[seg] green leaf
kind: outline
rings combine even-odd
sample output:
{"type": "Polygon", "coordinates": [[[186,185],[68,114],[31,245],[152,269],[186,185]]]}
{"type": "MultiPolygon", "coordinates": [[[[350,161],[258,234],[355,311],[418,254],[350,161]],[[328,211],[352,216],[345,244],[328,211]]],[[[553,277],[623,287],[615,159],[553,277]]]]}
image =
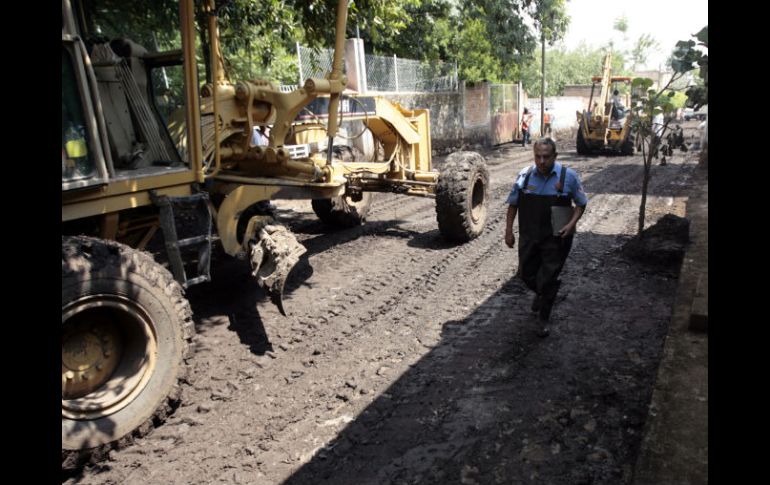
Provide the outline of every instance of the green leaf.
{"type": "Polygon", "coordinates": [[[695,36],[703,45],[708,46],[708,26],[704,26],[695,36]]]}

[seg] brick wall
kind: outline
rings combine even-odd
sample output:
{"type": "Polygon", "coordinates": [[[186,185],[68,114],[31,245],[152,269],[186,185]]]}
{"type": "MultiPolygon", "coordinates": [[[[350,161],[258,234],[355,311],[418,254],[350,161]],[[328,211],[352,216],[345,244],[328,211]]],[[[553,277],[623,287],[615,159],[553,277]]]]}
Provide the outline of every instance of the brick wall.
{"type": "Polygon", "coordinates": [[[489,83],[483,82],[472,86],[463,84],[463,105],[464,115],[463,126],[466,128],[473,128],[488,125],[490,121],[489,104],[489,83]]]}

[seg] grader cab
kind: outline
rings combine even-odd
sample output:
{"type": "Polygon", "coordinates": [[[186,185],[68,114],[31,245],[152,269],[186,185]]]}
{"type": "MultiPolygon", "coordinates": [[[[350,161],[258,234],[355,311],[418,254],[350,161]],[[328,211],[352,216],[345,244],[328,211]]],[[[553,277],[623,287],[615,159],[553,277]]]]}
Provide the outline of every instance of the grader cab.
{"type": "Polygon", "coordinates": [[[632,78],[623,76],[611,76],[611,53],[608,53],[604,60],[602,76],[594,76],[592,80],[591,93],[587,110],[576,112],[578,126],[576,144],[578,154],[585,155],[600,151],[608,151],[625,155],[632,155],[634,151],[634,137],[632,133],[631,97],[627,91],[623,94],[612,95],[622,84],[630,85],[632,78]],[[599,92],[595,94],[595,89],[599,85],[599,92]],[[617,104],[622,104],[625,109],[620,108],[617,104]],[[622,103],[617,103],[619,97],[622,103]]]}
{"type": "Polygon", "coordinates": [[[485,226],[489,176],[483,158],[473,151],[450,154],[440,173],[431,164],[430,119],[427,109],[405,109],[385,99],[345,93],[347,81],[342,66],[348,0],[339,0],[333,66],[325,78],[308,78],[301,87],[287,93],[267,80],[230,80],[225,72],[218,36],[218,12],[213,2],[180,1],[177,10],[159,2],[157,12],[140,12],[129,3],[112,1],[62,0],[62,467],[71,468],[129,442],[163,420],[179,402],[179,389],[195,329],[183,288],[209,281],[212,244],[220,244],[227,255],[246,255],[254,276],[283,314],[283,284],[305,249],[272,214],[270,200],[308,199],[319,218],[330,225],[353,226],[364,222],[373,191],[435,198],[439,232],[447,239],[463,243],[479,235],[485,226]],[[361,128],[354,137],[367,143],[348,143],[337,135],[341,117],[361,128]],[[152,255],[144,250],[159,240],[163,250],[152,255]],[[206,68],[211,81],[201,84],[206,68]],[[199,65],[199,59],[209,59],[209,66],[199,65]]]}

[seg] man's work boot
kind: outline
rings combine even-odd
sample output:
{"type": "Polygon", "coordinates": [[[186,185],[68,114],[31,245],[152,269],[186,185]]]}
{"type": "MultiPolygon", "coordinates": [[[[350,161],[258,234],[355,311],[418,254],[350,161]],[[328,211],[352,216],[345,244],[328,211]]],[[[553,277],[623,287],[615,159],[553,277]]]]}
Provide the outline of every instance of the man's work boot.
{"type": "Polygon", "coordinates": [[[548,322],[549,321],[554,302],[552,299],[541,297],[540,300],[540,304],[538,310],[538,321],[548,322]]]}
{"type": "Polygon", "coordinates": [[[542,303],[542,297],[538,294],[536,294],[532,302],[531,307],[531,312],[536,313],[540,310],[542,303]]]}
{"type": "Polygon", "coordinates": [[[538,337],[544,338],[550,335],[550,325],[548,320],[544,320],[539,317],[537,321],[538,328],[537,333],[538,337]]]}

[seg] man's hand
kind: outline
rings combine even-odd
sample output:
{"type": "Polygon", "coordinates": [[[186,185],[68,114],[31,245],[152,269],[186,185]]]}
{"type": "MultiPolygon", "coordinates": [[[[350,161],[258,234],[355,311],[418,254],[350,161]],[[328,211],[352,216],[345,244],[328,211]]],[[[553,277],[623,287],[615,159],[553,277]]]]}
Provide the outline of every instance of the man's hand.
{"type": "Polygon", "coordinates": [[[505,234],[505,241],[506,245],[510,248],[514,248],[515,238],[513,232],[513,223],[515,219],[517,211],[517,206],[509,205],[507,211],[506,217],[505,234]]]}
{"type": "Polygon", "coordinates": [[[558,233],[561,238],[565,238],[573,233],[573,228],[574,230],[575,224],[573,223],[569,223],[563,227],[558,233]]]}
{"type": "Polygon", "coordinates": [[[506,231],[505,237],[505,241],[506,245],[510,248],[514,248],[515,238],[512,231],[506,231]]]}

